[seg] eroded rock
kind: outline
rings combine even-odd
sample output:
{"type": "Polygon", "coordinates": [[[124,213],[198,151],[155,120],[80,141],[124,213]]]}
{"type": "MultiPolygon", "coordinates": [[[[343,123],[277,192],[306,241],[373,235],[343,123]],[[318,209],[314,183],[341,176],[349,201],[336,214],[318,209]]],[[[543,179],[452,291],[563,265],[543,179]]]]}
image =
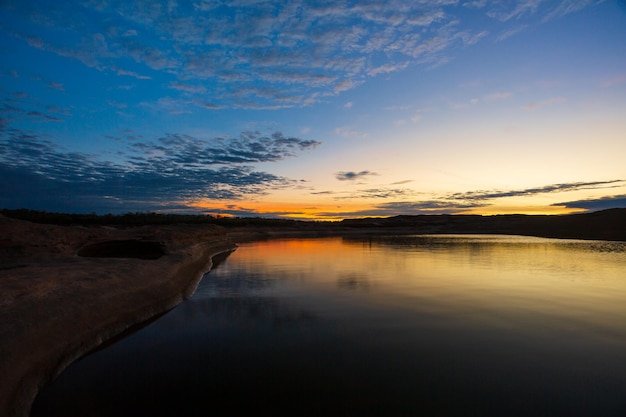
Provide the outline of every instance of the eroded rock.
{"type": "Polygon", "coordinates": [[[165,253],[165,247],[163,243],[154,241],[145,241],[134,239],[128,240],[116,240],[106,241],[89,244],[81,248],[77,254],[82,257],[111,258],[134,258],[148,260],[160,259],[165,253]]]}

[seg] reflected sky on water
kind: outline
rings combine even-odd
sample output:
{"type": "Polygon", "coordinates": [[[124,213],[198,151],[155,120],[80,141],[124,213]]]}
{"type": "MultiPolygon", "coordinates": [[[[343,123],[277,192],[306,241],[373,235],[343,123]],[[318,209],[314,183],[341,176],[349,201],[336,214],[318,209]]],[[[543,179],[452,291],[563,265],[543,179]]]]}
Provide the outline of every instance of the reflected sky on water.
{"type": "Polygon", "coordinates": [[[140,412],[155,415],[235,415],[241,412],[272,415],[589,416],[626,416],[626,243],[564,240],[509,236],[433,235],[278,240],[245,244],[205,277],[192,298],[144,329],[71,365],[36,401],[32,416],[129,415],[140,412]]]}

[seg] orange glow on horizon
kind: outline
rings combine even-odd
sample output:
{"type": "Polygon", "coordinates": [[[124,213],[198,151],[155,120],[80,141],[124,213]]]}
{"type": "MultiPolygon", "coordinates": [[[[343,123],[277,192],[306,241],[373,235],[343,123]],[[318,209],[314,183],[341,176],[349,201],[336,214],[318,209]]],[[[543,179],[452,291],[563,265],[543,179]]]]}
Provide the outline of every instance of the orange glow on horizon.
{"type": "Polygon", "coordinates": [[[339,206],[335,204],[318,204],[294,203],[254,201],[248,201],[244,202],[238,201],[223,203],[217,206],[214,201],[195,201],[186,204],[197,209],[207,212],[208,214],[217,215],[228,217],[237,217],[236,212],[241,211],[250,214],[254,214],[260,217],[278,217],[290,219],[335,221],[353,217],[354,216],[341,216],[342,212],[349,213],[358,211],[371,209],[371,206],[363,204],[343,204],[339,206]]]}
{"type": "MultiPolygon", "coordinates": [[[[229,217],[239,217],[238,212],[245,213],[246,216],[255,215],[259,217],[276,217],[290,219],[328,221],[337,221],[349,218],[363,218],[390,217],[396,214],[386,214],[377,215],[375,206],[364,204],[344,204],[340,206],[328,204],[307,204],[290,202],[286,203],[257,201],[253,202],[229,202],[217,205],[212,201],[195,201],[187,204],[208,214],[229,217]],[[357,215],[353,213],[368,212],[372,213],[365,215],[357,215]]],[[[498,206],[494,205],[464,210],[453,214],[492,215],[516,214],[533,215],[560,215],[582,213],[587,210],[557,206],[498,206]]],[[[396,213],[399,214],[432,214],[427,211],[418,211],[414,213],[396,213]]],[[[441,211],[431,213],[434,215],[441,214],[441,211]]]]}

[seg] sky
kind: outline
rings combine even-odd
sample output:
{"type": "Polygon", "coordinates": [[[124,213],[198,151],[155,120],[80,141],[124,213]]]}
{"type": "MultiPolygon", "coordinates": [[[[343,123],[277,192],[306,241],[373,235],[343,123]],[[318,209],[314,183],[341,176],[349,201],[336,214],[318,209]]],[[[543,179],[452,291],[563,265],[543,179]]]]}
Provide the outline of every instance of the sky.
{"type": "Polygon", "coordinates": [[[622,0],[370,0],[364,1],[148,0],[1,0],[0,15],[0,208],[86,213],[160,212],[325,220],[410,214],[565,214],[626,206],[626,2],[622,0]]]}

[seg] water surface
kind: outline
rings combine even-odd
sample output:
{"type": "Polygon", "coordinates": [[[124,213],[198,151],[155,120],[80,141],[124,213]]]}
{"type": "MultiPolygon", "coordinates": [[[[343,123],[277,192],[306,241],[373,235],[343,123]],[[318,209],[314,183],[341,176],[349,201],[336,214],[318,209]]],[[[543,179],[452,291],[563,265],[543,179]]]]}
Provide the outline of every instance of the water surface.
{"type": "Polygon", "coordinates": [[[433,235],[279,240],[245,244],[205,277],[193,297],[155,322],[128,337],[73,364],[38,397],[32,416],[207,415],[257,415],[556,416],[626,416],[626,243],[614,242],[562,240],[508,236],[471,236],[433,235]]]}

